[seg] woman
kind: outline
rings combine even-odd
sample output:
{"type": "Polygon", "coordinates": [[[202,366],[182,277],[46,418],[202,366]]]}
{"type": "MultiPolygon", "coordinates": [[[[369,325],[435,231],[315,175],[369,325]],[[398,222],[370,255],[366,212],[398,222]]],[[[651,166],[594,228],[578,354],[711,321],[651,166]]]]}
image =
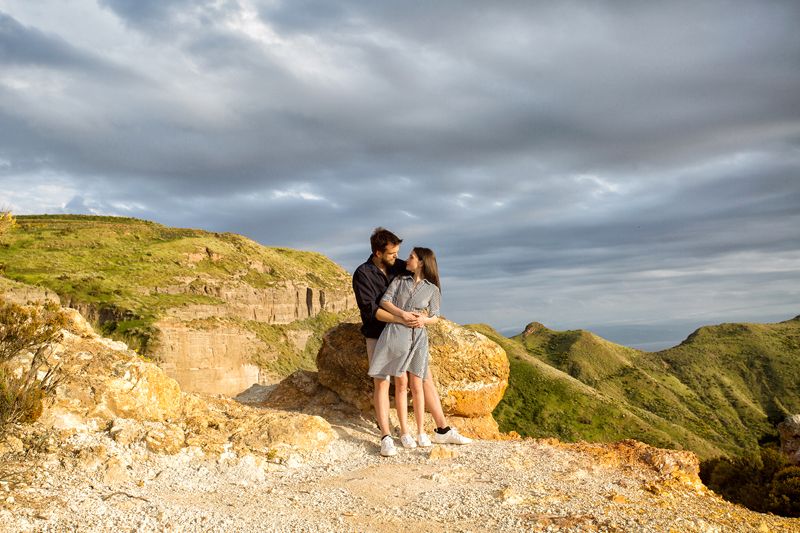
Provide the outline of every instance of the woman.
{"type": "MultiPolygon", "coordinates": [[[[391,375],[395,377],[395,399],[401,434],[401,443],[406,448],[416,448],[417,442],[407,431],[407,390],[410,384],[413,400],[419,446],[427,447],[433,445],[424,430],[424,418],[425,410],[423,388],[423,381],[428,371],[429,356],[427,331],[425,327],[409,328],[402,324],[391,323],[386,325],[377,342],[368,373],[371,377],[388,379],[391,375]]],[[[425,326],[438,320],[440,304],[440,287],[437,262],[434,252],[427,248],[415,247],[409,256],[406,265],[409,275],[399,276],[389,285],[381,301],[381,307],[399,318],[412,312],[421,317],[425,326]]]]}

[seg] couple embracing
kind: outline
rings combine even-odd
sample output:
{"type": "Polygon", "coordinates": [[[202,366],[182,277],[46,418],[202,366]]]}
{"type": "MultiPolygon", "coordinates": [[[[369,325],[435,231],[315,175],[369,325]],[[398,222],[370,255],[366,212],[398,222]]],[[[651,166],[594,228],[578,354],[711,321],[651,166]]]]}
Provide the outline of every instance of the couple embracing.
{"type": "Polygon", "coordinates": [[[456,429],[448,426],[429,368],[428,340],[426,326],[438,320],[440,301],[440,286],[436,257],[431,249],[418,247],[413,249],[406,262],[397,258],[402,240],[385,228],[376,228],[370,239],[372,253],[368,260],[357,268],[353,276],[353,286],[363,325],[361,330],[365,337],[370,366],[369,372],[374,384],[374,404],[378,425],[381,431],[380,452],[383,456],[396,455],[396,449],[389,424],[389,379],[393,376],[395,385],[395,401],[401,436],[400,441],[404,448],[427,447],[434,443],[451,444],[468,444],[471,440],[459,434],[456,429]],[[409,432],[407,416],[407,393],[410,386],[412,394],[416,426],[416,439],[409,432]],[[427,406],[437,426],[431,438],[424,431],[424,415],[427,406]]]}

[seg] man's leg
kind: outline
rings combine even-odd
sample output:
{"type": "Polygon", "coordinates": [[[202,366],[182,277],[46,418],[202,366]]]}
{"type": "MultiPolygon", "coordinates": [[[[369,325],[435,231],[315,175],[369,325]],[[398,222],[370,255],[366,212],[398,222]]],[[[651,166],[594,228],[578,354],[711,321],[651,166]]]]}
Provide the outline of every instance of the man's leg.
{"type": "MultiPolygon", "coordinates": [[[[389,423],[389,391],[390,383],[388,379],[373,378],[374,387],[373,400],[376,416],[376,420],[382,436],[391,434],[389,423]]],[[[366,338],[366,345],[368,358],[368,362],[371,363],[375,348],[377,343],[377,339],[370,338],[366,338]]]]}
{"type": "Polygon", "coordinates": [[[374,386],[374,402],[376,417],[382,436],[391,434],[389,422],[389,395],[390,381],[387,379],[377,378],[373,378],[374,386]]]}
{"type": "Polygon", "coordinates": [[[424,401],[426,409],[430,412],[438,428],[443,428],[447,426],[447,422],[442,409],[439,393],[436,388],[429,367],[423,381],[423,385],[424,401]]]}
{"type": "Polygon", "coordinates": [[[417,430],[417,435],[421,435],[425,434],[424,424],[425,414],[425,402],[423,386],[423,380],[412,373],[409,373],[409,379],[414,405],[414,411],[417,430]]]}
{"type": "Polygon", "coordinates": [[[428,369],[423,385],[426,406],[427,408],[429,400],[431,402],[430,411],[436,423],[437,428],[433,435],[433,442],[441,444],[467,444],[473,441],[471,439],[463,436],[454,428],[449,427],[443,413],[439,396],[434,384],[430,370],[428,369]]]}
{"type": "Polygon", "coordinates": [[[404,372],[402,375],[394,377],[395,391],[395,400],[397,415],[400,427],[400,434],[404,435],[408,433],[407,422],[407,402],[408,374],[404,372]]]}

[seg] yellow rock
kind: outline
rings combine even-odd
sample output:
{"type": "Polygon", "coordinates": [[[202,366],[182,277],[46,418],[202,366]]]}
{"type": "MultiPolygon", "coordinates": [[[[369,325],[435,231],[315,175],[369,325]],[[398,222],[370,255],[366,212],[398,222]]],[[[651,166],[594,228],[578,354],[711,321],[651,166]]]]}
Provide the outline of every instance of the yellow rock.
{"type": "Polygon", "coordinates": [[[130,473],[124,464],[118,458],[112,458],[107,461],[105,471],[103,475],[103,483],[106,485],[110,485],[123,484],[131,481],[130,473]]]}
{"type": "Polygon", "coordinates": [[[429,459],[436,460],[450,459],[458,456],[458,452],[452,449],[442,446],[436,445],[432,447],[429,453],[429,459]]]}
{"type": "Polygon", "coordinates": [[[503,489],[496,492],[495,497],[501,501],[503,505],[517,505],[523,502],[525,498],[520,494],[512,487],[507,487],[503,489]]]}
{"type": "MultiPolygon", "coordinates": [[[[144,439],[147,449],[153,452],[173,454],[186,446],[194,446],[213,454],[222,453],[227,447],[239,455],[253,454],[271,460],[297,461],[309,454],[324,451],[337,436],[325,419],[305,414],[249,407],[227,398],[213,398],[182,392],[177,382],[155,364],[145,361],[126,348],[87,332],[87,336],[66,334],[60,349],[64,381],[57,389],[52,404],[48,405],[39,421],[45,428],[54,428],[68,436],[77,432],[108,431],[118,444],[125,446],[144,439]]],[[[111,464],[107,477],[112,480],[124,477],[118,467],[111,464]]]]}
{"type": "Polygon", "coordinates": [[[441,318],[433,325],[429,327],[430,350],[431,356],[430,364],[432,373],[440,393],[444,410],[447,414],[468,417],[477,417],[490,415],[502,398],[508,384],[509,364],[504,349],[480,333],[465,329],[454,323],[441,318]]]}
{"type": "Polygon", "coordinates": [[[617,493],[613,493],[608,496],[609,500],[615,503],[621,503],[619,504],[627,503],[630,501],[623,495],[617,493]]]}
{"type": "Polygon", "coordinates": [[[154,421],[161,421],[176,416],[181,406],[181,392],[178,383],[169,377],[156,365],[139,361],[116,364],[113,370],[115,376],[104,383],[98,404],[104,405],[118,417],[154,421]]]}
{"type": "Polygon", "coordinates": [[[155,423],[147,423],[147,432],[145,439],[147,449],[156,453],[173,454],[178,453],[185,443],[185,435],[183,430],[178,426],[173,424],[155,423]]]}

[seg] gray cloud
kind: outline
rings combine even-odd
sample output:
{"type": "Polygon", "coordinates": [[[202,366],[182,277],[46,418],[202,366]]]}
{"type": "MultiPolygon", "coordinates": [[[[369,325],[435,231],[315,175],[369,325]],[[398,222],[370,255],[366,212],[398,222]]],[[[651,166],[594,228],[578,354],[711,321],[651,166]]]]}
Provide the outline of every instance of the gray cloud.
{"type": "Polygon", "coordinates": [[[352,270],[367,254],[368,233],[378,224],[395,229],[409,244],[431,245],[441,258],[451,318],[464,322],[484,321],[506,330],[536,319],[554,327],[609,326],[611,332],[644,323],[689,324],[692,320],[765,319],[796,315],[800,272],[800,50],[800,6],[794,2],[674,2],[658,4],[604,2],[395,4],[386,2],[135,1],[49,2],[41,10],[17,0],[4,2],[0,22],[0,202],[23,212],[89,212],[138,216],[173,225],[241,232],[263,243],[322,251],[352,270]]]}
{"type": "Polygon", "coordinates": [[[26,28],[16,20],[7,14],[0,12],[0,64],[8,65],[21,64],[28,64],[48,67],[83,67],[92,66],[94,62],[76,50],[63,40],[46,34],[34,28],[26,28]]]}

